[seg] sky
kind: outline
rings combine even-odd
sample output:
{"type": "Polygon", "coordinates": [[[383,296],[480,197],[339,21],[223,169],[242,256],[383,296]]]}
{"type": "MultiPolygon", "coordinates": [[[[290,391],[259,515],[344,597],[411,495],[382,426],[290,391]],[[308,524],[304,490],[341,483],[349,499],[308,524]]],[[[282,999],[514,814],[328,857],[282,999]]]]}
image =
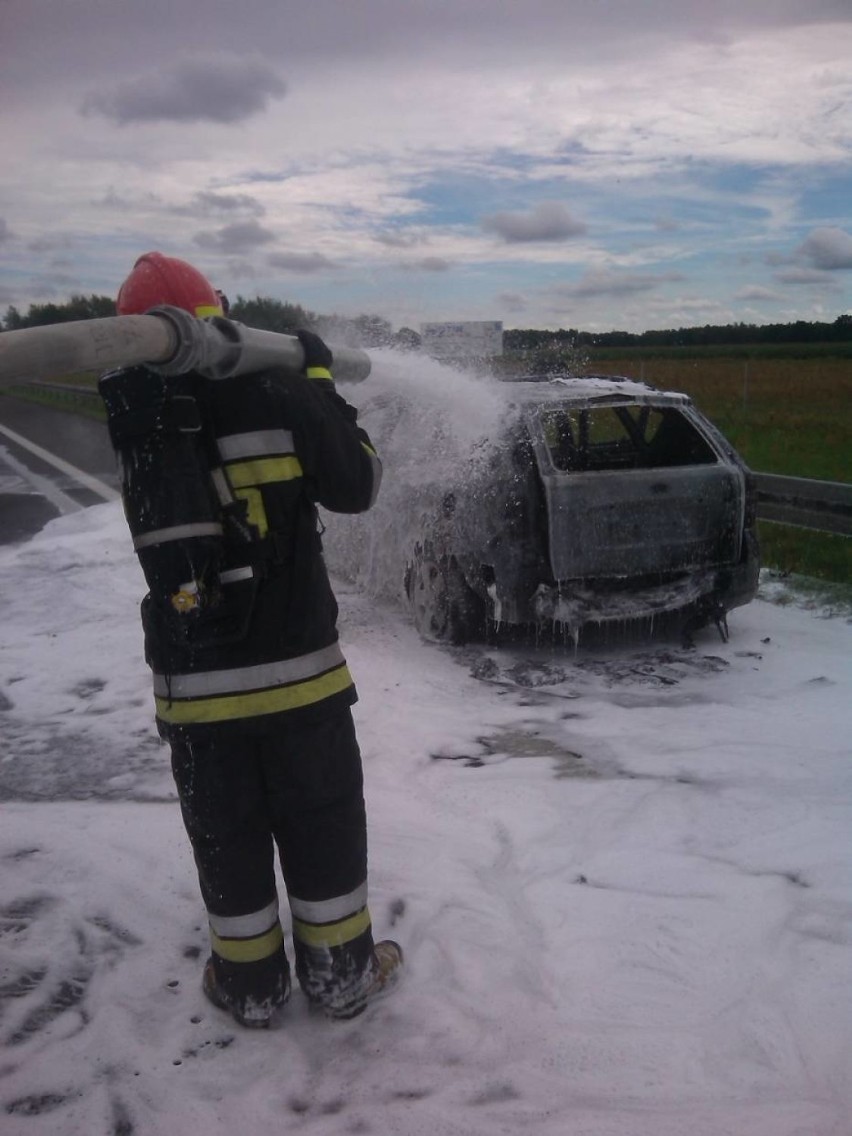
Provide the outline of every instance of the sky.
{"type": "MultiPolygon", "coordinates": [[[[118,500],[76,510],[67,494],[60,514],[28,542],[0,547],[0,1126],[5,1136],[89,1136],[93,1133],[202,1136],[235,1131],[283,1131],[335,1136],[385,1132],[408,1136],[684,1136],[850,1136],[852,1046],[852,612],[809,595],[801,582],[762,578],[759,598],[729,614],[729,642],[705,629],[690,649],[662,641],[619,647],[441,647],[421,640],[387,588],[393,563],[347,541],[349,575],[336,574],[341,640],[361,696],[354,710],[364,762],[370,845],[370,904],[376,935],[396,937],[407,957],[401,985],[352,1023],[313,1018],[298,990],[274,1032],[244,1032],[202,998],[199,973],[208,948],[204,915],[163,745],[156,736],[137,605],[145,587],[118,500]]],[[[422,358],[400,375],[391,353],[377,353],[371,377],[351,391],[369,428],[392,386],[420,412],[402,417],[387,465],[416,444],[429,400],[447,402],[444,455],[470,453],[470,405],[479,404],[480,383],[422,358]]],[[[380,504],[359,523],[393,544],[380,504]]],[[[21,468],[8,472],[4,492],[33,490],[21,468]]],[[[324,540],[333,555],[338,517],[329,517],[324,540]]]]}
{"type": "Polygon", "coordinates": [[[852,308],[852,10],[848,0],[524,0],[314,0],[308,5],[286,0],[149,0],[144,5],[101,0],[4,0],[0,5],[0,311],[92,293],[113,295],[140,253],[155,249],[190,260],[231,296],[272,296],[323,315],[379,314],[397,328],[432,321],[503,320],[504,326],[628,331],[732,322],[832,321],[852,308]]]}

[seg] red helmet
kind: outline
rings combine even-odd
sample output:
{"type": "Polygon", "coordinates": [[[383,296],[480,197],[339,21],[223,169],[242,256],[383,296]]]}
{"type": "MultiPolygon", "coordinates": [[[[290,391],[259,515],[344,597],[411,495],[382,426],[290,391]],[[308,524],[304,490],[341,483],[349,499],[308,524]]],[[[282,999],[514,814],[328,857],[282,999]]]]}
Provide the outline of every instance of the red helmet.
{"type": "Polygon", "coordinates": [[[199,271],[187,262],[155,251],[144,254],[138,258],[130,274],[121,286],[117,299],[117,311],[119,315],[143,314],[155,306],[166,305],[180,308],[199,318],[223,315],[223,309],[215,289],[199,271]]]}

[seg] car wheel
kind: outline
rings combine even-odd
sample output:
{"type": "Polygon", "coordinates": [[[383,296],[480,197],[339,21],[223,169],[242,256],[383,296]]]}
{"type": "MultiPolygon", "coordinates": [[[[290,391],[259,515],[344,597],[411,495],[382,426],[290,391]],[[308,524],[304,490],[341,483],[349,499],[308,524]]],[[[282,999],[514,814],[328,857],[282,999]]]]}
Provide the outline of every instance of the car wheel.
{"type": "Polygon", "coordinates": [[[457,562],[451,557],[437,557],[429,546],[417,545],[406,575],[406,589],[412,610],[414,624],[420,634],[429,640],[459,645],[477,637],[484,629],[484,607],[478,597],[467,584],[457,562]]]}

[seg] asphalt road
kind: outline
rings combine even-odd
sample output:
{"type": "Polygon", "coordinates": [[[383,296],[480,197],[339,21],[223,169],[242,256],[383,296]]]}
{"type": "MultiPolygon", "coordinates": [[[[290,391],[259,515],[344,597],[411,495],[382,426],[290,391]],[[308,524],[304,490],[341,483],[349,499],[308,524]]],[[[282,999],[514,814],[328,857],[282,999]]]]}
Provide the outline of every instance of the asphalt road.
{"type": "Polygon", "coordinates": [[[118,482],[115,458],[104,423],[69,412],[48,407],[2,392],[0,396],[0,545],[28,539],[51,519],[116,497],[118,482]]]}

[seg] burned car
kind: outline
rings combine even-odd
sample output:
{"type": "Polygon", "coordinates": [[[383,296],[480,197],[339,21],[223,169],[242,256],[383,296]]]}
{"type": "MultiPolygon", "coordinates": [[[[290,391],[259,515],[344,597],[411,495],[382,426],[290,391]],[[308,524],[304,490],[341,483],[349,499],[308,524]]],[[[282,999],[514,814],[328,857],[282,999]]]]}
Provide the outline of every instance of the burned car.
{"type": "Polygon", "coordinates": [[[470,475],[421,509],[419,531],[407,552],[403,587],[417,627],[426,638],[459,644],[510,627],[556,632],[576,643],[583,628],[673,617],[684,634],[713,622],[727,638],[726,613],[755,596],[759,568],[754,485],[747,467],[728,442],[685,394],[659,390],[641,382],[606,376],[501,382],[508,409],[500,433],[487,458],[471,464],[470,475]]]}

